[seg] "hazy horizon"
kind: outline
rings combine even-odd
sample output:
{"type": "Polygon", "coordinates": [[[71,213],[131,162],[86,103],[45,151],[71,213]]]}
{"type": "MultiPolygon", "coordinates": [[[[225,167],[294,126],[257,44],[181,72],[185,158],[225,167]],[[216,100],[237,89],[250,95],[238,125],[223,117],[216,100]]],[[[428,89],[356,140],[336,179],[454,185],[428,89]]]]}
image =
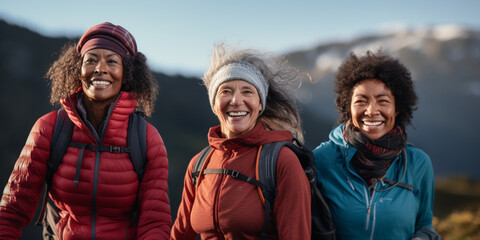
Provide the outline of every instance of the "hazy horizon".
{"type": "Polygon", "coordinates": [[[231,1],[227,2],[218,0],[202,2],[192,0],[171,2],[157,1],[142,1],[132,5],[130,1],[100,1],[86,0],[76,5],[58,0],[45,2],[29,0],[22,1],[12,0],[4,0],[0,6],[0,18],[12,24],[22,26],[48,37],[79,37],[88,28],[99,23],[107,21],[123,26],[135,36],[140,51],[146,55],[153,70],[167,73],[199,77],[207,69],[210,55],[214,43],[224,42],[234,46],[255,48],[278,54],[311,48],[323,43],[335,41],[344,41],[364,35],[378,33],[388,29],[427,27],[443,24],[454,24],[476,29],[480,29],[480,18],[478,12],[480,1],[471,0],[453,1],[435,1],[431,0],[418,2],[411,0],[394,2],[374,1],[351,2],[345,1],[328,2],[314,1],[231,1]]]}

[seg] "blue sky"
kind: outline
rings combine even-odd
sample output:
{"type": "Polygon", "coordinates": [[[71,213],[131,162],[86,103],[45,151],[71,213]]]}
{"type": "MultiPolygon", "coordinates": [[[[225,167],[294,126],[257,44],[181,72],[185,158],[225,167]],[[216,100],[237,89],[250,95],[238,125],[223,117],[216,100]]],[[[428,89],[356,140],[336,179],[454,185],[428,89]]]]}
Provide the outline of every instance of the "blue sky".
{"type": "Polygon", "coordinates": [[[75,1],[55,0],[49,1],[27,0],[2,0],[0,7],[0,18],[14,24],[25,26],[46,36],[59,36],[78,37],[91,26],[107,21],[123,26],[135,36],[140,51],[146,55],[153,70],[160,71],[170,74],[178,73],[191,76],[200,76],[208,68],[209,58],[214,43],[224,42],[230,45],[255,48],[274,53],[281,54],[294,50],[305,49],[324,43],[337,40],[344,40],[394,27],[408,27],[431,26],[439,24],[458,24],[473,28],[480,29],[480,0],[460,0],[456,1],[436,0],[417,1],[413,0],[382,1],[376,0],[351,1],[341,0],[336,1],[278,0],[271,1],[263,0],[201,0],[177,1],[147,0],[130,1],[94,0],[75,1]]]}

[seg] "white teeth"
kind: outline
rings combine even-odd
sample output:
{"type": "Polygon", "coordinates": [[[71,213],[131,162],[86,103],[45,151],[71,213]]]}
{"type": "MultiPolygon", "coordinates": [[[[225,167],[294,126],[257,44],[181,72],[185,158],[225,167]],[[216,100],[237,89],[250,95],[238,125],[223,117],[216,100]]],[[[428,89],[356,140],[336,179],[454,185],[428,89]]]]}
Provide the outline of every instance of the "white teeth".
{"type": "Polygon", "coordinates": [[[248,113],[246,112],[228,112],[228,114],[229,116],[234,117],[244,116],[248,113]]]}
{"type": "Polygon", "coordinates": [[[106,86],[110,84],[110,82],[106,81],[92,81],[92,85],[97,86],[106,86]]]}
{"type": "Polygon", "coordinates": [[[365,125],[370,126],[376,126],[381,124],[383,122],[379,121],[381,122],[364,122],[365,125]]]}

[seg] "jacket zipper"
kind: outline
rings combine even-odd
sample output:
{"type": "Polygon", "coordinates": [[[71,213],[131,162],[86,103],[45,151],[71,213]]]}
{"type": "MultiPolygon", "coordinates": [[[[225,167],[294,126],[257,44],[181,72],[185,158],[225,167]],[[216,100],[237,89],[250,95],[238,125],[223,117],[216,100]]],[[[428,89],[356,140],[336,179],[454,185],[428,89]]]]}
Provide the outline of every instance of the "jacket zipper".
{"type": "MultiPolygon", "coordinates": [[[[219,211],[219,204],[220,192],[222,184],[225,178],[225,175],[221,174],[220,173],[221,179],[221,180],[216,191],[216,193],[215,200],[216,198],[214,209],[214,223],[216,227],[217,232],[219,237],[219,239],[224,239],[223,234],[220,228],[219,221],[219,215],[218,217],[219,211]]],[[[224,167],[222,163],[222,168],[224,168],[224,167]]]]}
{"type": "Polygon", "coordinates": [[[217,229],[218,234],[220,235],[219,227],[218,212],[219,212],[218,208],[219,202],[218,204],[219,198],[219,192],[220,186],[219,186],[216,191],[215,198],[216,199],[214,209],[214,223],[217,229]]]}
{"type": "MultiPolygon", "coordinates": [[[[366,225],[365,230],[367,230],[369,229],[370,217],[372,205],[373,199],[375,195],[375,191],[373,190],[371,194],[369,194],[367,189],[368,188],[364,187],[364,191],[366,200],[367,208],[366,225]]],[[[375,189],[377,183],[375,182],[373,186],[373,189],[375,189]]],[[[373,225],[372,228],[374,227],[373,225]]]]}
{"type": "Polygon", "coordinates": [[[372,226],[371,235],[370,239],[373,240],[374,234],[376,223],[376,203],[374,203],[373,210],[373,219],[372,226]]]}
{"type": "Polygon", "coordinates": [[[369,225],[370,221],[370,200],[368,198],[369,194],[368,193],[367,188],[364,187],[363,190],[365,194],[365,203],[367,206],[367,218],[365,220],[366,224],[365,225],[365,230],[368,230],[368,227],[370,224],[369,225]]]}
{"type": "Polygon", "coordinates": [[[93,190],[92,195],[92,209],[91,214],[92,214],[91,218],[92,224],[91,230],[92,240],[95,239],[95,234],[96,216],[96,200],[97,192],[98,176],[99,168],[100,156],[100,152],[96,152],[95,164],[94,171],[93,190]]]}
{"type": "Polygon", "coordinates": [[[129,240],[128,227],[126,226],[124,226],[126,235],[126,240],[129,240]]]}
{"type": "MultiPolygon", "coordinates": [[[[98,173],[100,154],[100,152],[96,152],[95,155],[95,164],[94,171],[93,188],[92,197],[91,206],[92,204],[91,213],[91,239],[94,240],[96,236],[95,235],[95,226],[96,218],[95,220],[96,208],[96,197],[97,191],[98,173]]],[[[94,138],[98,145],[102,145],[100,139],[98,135],[91,124],[87,121],[83,121],[87,127],[94,138]]],[[[68,98],[67,98],[69,102],[71,107],[78,119],[82,120],[83,119],[77,111],[77,110],[74,106],[69,96],[68,98]]]]}
{"type": "MultiPolygon", "coordinates": [[[[100,156],[100,152],[96,152],[95,155],[94,180],[93,178],[92,202],[91,219],[92,224],[91,231],[92,240],[94,240],[96,236],[95,231],[96,219],[95,214],[96,216],[96,201],[97,191],[100,156]]],[[[98,147],[102,145],[103,139],[107,124],[108,120],[110,117],[114,107],[115,107],[122,94],[121,92],[117,97],[115,101],[111,104],[108,110],[107,115],[103,124],[100,130],[100,133],[98,133],[90,122],[84,120],[84,122],[97,143],[98,147]]],[[[68,100],[75,114],[79,119],[83,119],[77,111],[72,102],[69,96],[68,100]]]]}
{"type": "MultiPolygon", "coordinates": [[[[91,239],[94,240],[96,237],[96,202],[98,179],[99,168],[100,156],[100,152],[98,151],[99,152],[95,152],[95,160],[93,182],[92,196],[91,205],[92,205],[91,210],[91,239]]],[[[93,136],[98,146],[101,146],[102,140],[101,138],[94,128],[91,124],[91,123],[87,121],[83,122],[85,123],[93,136]]],[[[79,115],[78,117],[81,119],[79,115]]]]}

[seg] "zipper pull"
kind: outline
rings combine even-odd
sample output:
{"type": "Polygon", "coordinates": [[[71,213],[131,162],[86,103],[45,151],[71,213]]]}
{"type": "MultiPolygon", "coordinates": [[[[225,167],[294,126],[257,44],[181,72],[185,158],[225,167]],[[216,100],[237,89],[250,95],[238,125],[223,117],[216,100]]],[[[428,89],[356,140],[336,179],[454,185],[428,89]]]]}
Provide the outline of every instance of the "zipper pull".
{"type": "Polygon", "coordinates": [[[355,191],[355,189],[349,177],[347,175],[347,181],[349,184],[352,190],[355,191]]]}

